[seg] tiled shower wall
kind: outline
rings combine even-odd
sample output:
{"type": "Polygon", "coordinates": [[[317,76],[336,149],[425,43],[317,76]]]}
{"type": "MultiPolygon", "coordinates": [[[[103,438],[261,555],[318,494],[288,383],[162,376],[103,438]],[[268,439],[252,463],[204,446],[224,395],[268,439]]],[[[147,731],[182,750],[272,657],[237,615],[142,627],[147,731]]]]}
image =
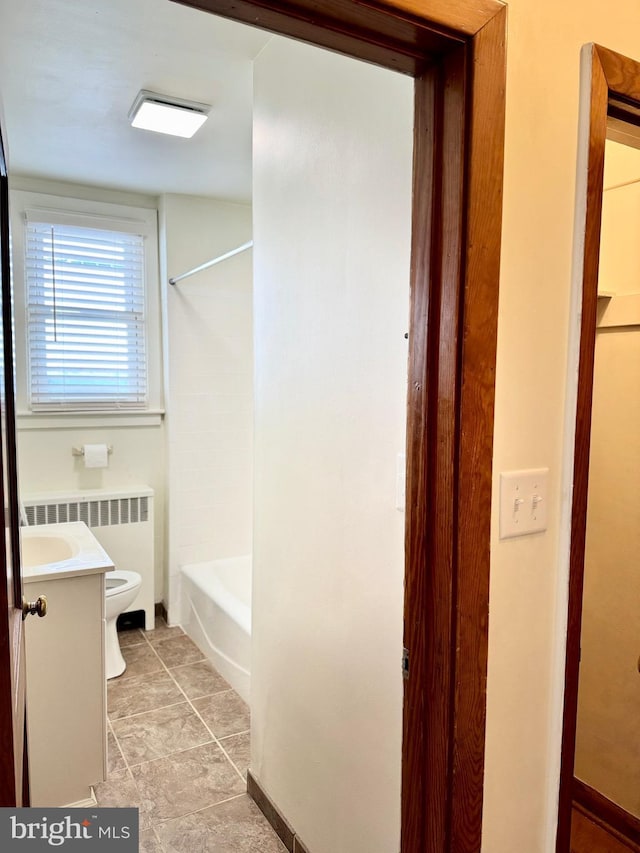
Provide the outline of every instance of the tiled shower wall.
{"type": "MultiPolygon", "coordinates": [[[[251,553],[252,403],[253,398],[252,307],[252,254],[249,250],[166,289],[165,317],[167,474],[168,488],[167,545],[169,579],[167,583],[169,620],[174,623],[180,619],[179,568],[183,564],[251,553]]],[[[236,247],[251,239],[251,206],[182,195],[164,195],[160,203],[161,271],[163,282],[236,247]]]]}

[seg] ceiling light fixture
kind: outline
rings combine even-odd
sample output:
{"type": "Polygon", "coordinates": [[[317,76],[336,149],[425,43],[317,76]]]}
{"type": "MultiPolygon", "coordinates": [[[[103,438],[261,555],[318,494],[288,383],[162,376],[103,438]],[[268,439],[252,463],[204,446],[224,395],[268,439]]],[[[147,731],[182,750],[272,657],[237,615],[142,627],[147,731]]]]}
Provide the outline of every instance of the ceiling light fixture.
{"type": "Polygon", "coordinates": [[[140,128],[185,138],[191,138],[207,119],[211,106],[209,105],[163,95],[146,90],[140,90],[129,112],[129,119],[133,127],[140,128]]]}

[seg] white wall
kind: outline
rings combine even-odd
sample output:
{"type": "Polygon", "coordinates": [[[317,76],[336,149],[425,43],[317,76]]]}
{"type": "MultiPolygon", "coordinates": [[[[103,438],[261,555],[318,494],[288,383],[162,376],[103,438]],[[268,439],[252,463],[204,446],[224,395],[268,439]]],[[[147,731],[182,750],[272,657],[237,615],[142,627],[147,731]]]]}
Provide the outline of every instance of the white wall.
{"type": "Polygon", "coordinates": [[[167,520],[170,622],[180,620],[179,565],[224,557],[251,553],[253,373],[252,322],[252,259],[250,250],[172,286],[166,284],[169,276],[177,276],[251,239],[251,207],[184,195],[163,195],[160,203],[161,275],[166,303],[165,311],[167,479],[168,483],[167,520]]]}
{"type": "Polygon", "coordinates": [[[571,440],[564,437],[565,402],[575,383],[574,368],[567,374],[569,330],[575,328],[577,315],[570,316],[575,179],[581,45],[593,41],[638,59],[640,12],[635,0],[618,0],[607,7],[597,0],[559,4],[548,0],[512,0],[509,4],[504,209],[497,367],[493,523],[489,634],[489,663],[483,843],[484,853],[552,853],[555,839],[566,624],[568,562],[566,549],[570,482],[562,483],[563,453],[572,454],[571,440]],[[501,542],[498,538],[498,477],[499,471],[550,465],[549,530],[544,534],[501,542]]]}
{"type": "Polygon", "coordinates": [[[395,509],[396,456],[405,443],[411,192],[413,83],[407,78],[290,41],[273,39],[255,62],[254,171],[256,405],[252,697],[252,771],[313,853],[390,853],[399,844],[402,682],[401,677],[404,515],[395,509]]]}

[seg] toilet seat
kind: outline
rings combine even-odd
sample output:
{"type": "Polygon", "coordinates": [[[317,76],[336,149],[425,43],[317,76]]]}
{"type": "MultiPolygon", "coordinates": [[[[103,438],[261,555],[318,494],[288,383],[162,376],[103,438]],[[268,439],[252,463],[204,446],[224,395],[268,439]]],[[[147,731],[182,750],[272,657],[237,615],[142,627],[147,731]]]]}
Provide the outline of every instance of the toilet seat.
{"type": "Polygon", "coordinates": [[[106,596],[110,597],[116,594],[125,592],[127,588],[140,585],[141,576],[137,573],[128,571],[119,571],[117,570],[106,574],[106,596]]]}

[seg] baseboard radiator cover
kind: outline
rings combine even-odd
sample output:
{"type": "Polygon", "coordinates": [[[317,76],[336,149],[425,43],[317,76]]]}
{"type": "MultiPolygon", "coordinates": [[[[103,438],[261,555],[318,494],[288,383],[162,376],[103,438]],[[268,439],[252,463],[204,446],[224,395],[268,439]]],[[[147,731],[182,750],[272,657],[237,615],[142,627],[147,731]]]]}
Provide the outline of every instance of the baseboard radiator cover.
{"type": "Polygon", "coordinates": [[[142,577],[141,588],[129,611],[143,610],[145,614],[145,627],[148,631],[154,627],[155,605],[154,587],[155,573],[154,542],[154,493],[151,487],[143,485],[118,489],[28,494],[21,497],[28,526],[81,521],[86,524],[108,554],[117,569],[138,572],[142,577]]]}

